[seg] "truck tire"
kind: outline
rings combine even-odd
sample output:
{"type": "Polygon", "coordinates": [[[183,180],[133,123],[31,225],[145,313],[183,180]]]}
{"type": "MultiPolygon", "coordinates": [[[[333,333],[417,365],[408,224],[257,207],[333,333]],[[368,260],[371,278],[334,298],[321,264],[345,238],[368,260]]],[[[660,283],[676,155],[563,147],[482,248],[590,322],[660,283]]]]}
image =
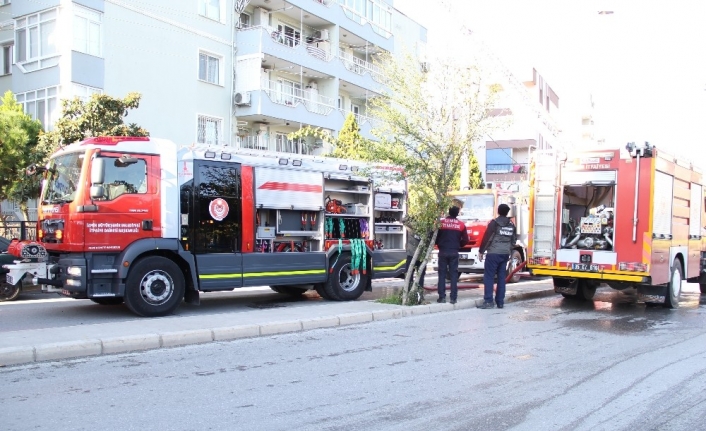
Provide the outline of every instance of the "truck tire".
{"type": "Polygon", "coordinates": [[[343,301],[354,300],[360,297],[363,293],[367,284],[369,275],[358,272],[353,275],[353,269],[351,265],[352,258],[350,253],[344,253],[336,260],[334,257],[334,262],[330,272],[329,277],[324,287],[326,294],[333,300],[343,301]]]}
{"type": "MultiPolygon", "coordinates": [[[[513,271],[523,262],[522,255],[518,250],[513,250],[508,261],[507,274],[509,274],[513,271]]],[[[516,283],[521,280],[521,276],[518,271],[515,275],[513,275],[509,281],[509,283],[516,283]]]]}
{"type": "Polygon", "coordinates": [[[16,299],[19,295],[21,291],[21,287],[22,279],[13,285],[6,282],[6,275],[1,273],[0,278],[0,302],[12,301],[16,299]]]}
{"type": "Polygon", "coordinates": [[[681,288],[683,279],[681,265],[679,260],[675,260],[672,265],[669,284],[668,282],[667,290],[665,297],[664,308],[678,308],[679,304],[679,299],[681,292],[681,288]]]}
{"type": "Polygon", "coordinates": [[[307,290],[307,289],[291,286],[271,286],[271,289],[276,292],[281,294],[285,294],[297,298],[302,296],[307,290]]]}
{"type": "Polygon", "coordinates": [[[327,300],[334,300],[330,297],[329,297],[325,290],[325,284],[323,283],[318,283],[314,285],[314,288],[321,298],[327,300]]]}
{"type": "Polygon", "coordinates": [[[127,277],[124,300],[128,308],[137,315],[145,317],[157,317],[172,314],[178,307],[184,298],[185,290],[185,282],[183,273],[173,261],[161,256],[152,256],[141,259],[134,264],[127,277]]]}
{"type": "Polygon", "coordinates": [[[576,298],[581,301],[591,301],[595,295],[597,288],[597,286],[588,280],[578,280],[578,286],[577,291],[576,298]]]}
{"type": "Polygon", "coordinates": [[[120,297],[104,297],[102,298],[90,298],[91,301],[97,304],[104,305],[119,305],[123,303],[124,299],[120,297]]]}

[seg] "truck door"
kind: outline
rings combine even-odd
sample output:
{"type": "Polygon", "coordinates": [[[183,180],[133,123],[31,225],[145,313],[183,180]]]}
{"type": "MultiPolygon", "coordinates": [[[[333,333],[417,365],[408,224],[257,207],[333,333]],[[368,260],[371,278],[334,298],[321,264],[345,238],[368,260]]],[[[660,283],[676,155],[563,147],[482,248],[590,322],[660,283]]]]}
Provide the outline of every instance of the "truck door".
{"type": "Polygon", "coordinates": [[[160,235],[155,229],[154,222],[159,223],[159,216],[153,213],[153,203],[158,185],[152,178],[159,178],[158,174],[151,175],[155,171],[159,172],[158,161],[158,157],[138,154],[130,154],[131,162],[122,163],[122,153],[101,152],[99,157],[105,159],[105,176],[103,186],[103,197],[92,200],[98,210],[85,212],[85,241],[89,251],[115,251],[124,249],[127,245],[136,240],[160,235]]]}
{"type": "Polygon", "coordinates": [[[189,214],[189,225],[192,234],[190,247],[195,256],[201,290],[224,290],[242,286],[242,255],[240,250],[242,231],[241,217],[242,205],[241,175],[240,164],[224,162],[202,160],[194,162],[193,194],[192,207],[189,214]]]}
{"type": "Polygon", "coordinates": [[[553,260],[556,247],[557,223],[558,191],[559,183],[559,165],[557,155],[554,150],[536,150],[533,155],[534,163],[534,183],[529,186],[533,188],[534,199],[533,206],[532,242],[531,251],[534,262],[540,265],[539,259],[548,259],[553,260]]]}

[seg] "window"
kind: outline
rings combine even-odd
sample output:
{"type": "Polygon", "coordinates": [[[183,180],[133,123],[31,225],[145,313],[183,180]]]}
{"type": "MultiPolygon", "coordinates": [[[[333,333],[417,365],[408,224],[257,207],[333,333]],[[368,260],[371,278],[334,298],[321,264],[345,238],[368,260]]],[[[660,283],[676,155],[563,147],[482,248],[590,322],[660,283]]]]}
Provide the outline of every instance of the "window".
{"type": "Polygon", "coordinates": [[[222,119],[218,118],[201,115],[198,116],[197,137],[197,142],[200,144],[204,144],[213,145],[221,143],[222,135],[222,119]]]}
{"type": "Polygon", "coordinates": [[[102,18],[102,14],[85,8],[76,6],[74,18],[74,40],[73,49],[76,51],[99,57],[102,56],[102,30],[101,26],[102,18]]]}
{"type": "Polygon", "coordinates": [[[340,97],[338,97],[337,102],[337,107],[339,110],[342,109],[342,98],[340,97]]]}
{"type": "Polygon", "coordinates": [[[17,102],[23,105],[25,113],[40,121],[47,132],[53,129],[53,125],[57,118],[58,112],[58,87],[49,87],[49,88],[16,94],[17,102]]]}
{"type": "Polygon", "coordinates": [[[506,149],[492,149],[486,150],[486,171],[490,173],[508,173],[513,172],[514,167],[516,164],[512,156],[512,149],[508,148],[506,149]]]}
{"type": "Polygon", "coordinates": [[[242,29],[250,27],[251,18],[249,14],[245,13],[241,13],[239,19],[237,27],[242,29]]]}
{"type": "Polygon", "coordinates": [[[278,27],[277,37],[279,42],[287,46],[294,47],[300,43],[301,35],[300,31],[293,28],[287,25],[279,24],[278,27]]]}
{"type": "Polygon", "coordinates": [[[73,87],[72,96],[77,97],[83,101],[87,102],[93,94],[102,94],[102,90],[97,88],[87,86],[79,84],[73,83],[73,87]]]}
{"type": "Polygon", "coordinates": [[[212,20],[221,21],[221,4],[220,0],[199,0],[199,15],[212,19],[212,20]]]}
{"type": "Polygon", "coordinates": [[[105,166],[104,195],[106,200],[113,200],[122,195],[127,194],[143,194],[147,193],[147,174],[146,161],[143,159],[137,159],[137,163],[127,164],[120,163],[117,157],[105,157],[105,166]]]}
{"type": "Polygon", "coordinates": [[[14,57],[13,53],[14,49],[14,44],[10,43],[2,46],[2,75],[8,75],[12,73],[12,66],[14,63],[14,57]]]}
{"type": "Polygon", "coordinates": [[[213,84],[220,85],[221,80],[220,77],[220,57],[201,52],[199,54],[199,80],[205,81],[213,84]]]}
{"type": "Polygon", "coordinates": [[[47,11],[23,17],[15,20],[16,60],[19,63],[31,62],[57,54],[56,37],[56,23],[57,9],[52,9],[47,11]]]}

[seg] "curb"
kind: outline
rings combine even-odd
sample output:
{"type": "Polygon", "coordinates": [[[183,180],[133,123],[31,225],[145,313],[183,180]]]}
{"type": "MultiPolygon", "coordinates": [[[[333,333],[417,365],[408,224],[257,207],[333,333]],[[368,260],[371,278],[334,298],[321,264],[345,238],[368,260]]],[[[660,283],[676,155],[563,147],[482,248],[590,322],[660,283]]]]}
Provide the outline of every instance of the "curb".
{"type": "MultiPolygon", "coordinates": [[[[327,316],[301,320],[279,321],[260,325],[256,324],[147,334],[96,339],[84,339],[75,341],[56,343],[49,343],[33,346],[0,348],[0,367],[105,355],[117,354],[215,342],[227,341],[248,338],[359,324],[441,312],[475,308],[483,303],[482,299],[460,301],[456,304],[444,303],[436,303],[392,309],[341,314],[337,316],[327,316]]],[[[555,295],[553,288],[525,293],[516,293],[506,296],[506,303],[555,295]]]]}

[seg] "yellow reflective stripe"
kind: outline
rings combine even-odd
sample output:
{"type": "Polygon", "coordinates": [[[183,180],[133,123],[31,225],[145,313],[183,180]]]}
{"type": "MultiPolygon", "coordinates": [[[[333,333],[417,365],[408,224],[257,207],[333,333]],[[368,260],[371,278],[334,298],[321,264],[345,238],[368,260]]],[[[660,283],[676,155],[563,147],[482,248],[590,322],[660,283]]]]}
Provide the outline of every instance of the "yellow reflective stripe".
{"type": "Polygon", "coordinates": [[[374,270],[377,271],[384,271],[395,270],[399,268],[406,263],[406,259],[401,261],[396,265],[394,266],[378,267],[374,267],[374,270]]]}
{"type": "Polygon", "coordinates": [[[619,281],[642,282],[644,277],[640,276],[632,276],[608,273],[575,272],[575,271],[558,270],[542,269],[532,268],[532,274],[535,275],[584,278],[593,279],[612,280],[619,281]]]}
{"type": "Polygon", "coordinates": [[[267,272],[248,273],[240,274],[211,274],[199,275],[199,279],[225,279],[229,278],[250,277],[260,277],[277,276],[300,275],[323,274],[327,271],[324,269],[318,269],[316,270],[283,271],[267,272]]]}

